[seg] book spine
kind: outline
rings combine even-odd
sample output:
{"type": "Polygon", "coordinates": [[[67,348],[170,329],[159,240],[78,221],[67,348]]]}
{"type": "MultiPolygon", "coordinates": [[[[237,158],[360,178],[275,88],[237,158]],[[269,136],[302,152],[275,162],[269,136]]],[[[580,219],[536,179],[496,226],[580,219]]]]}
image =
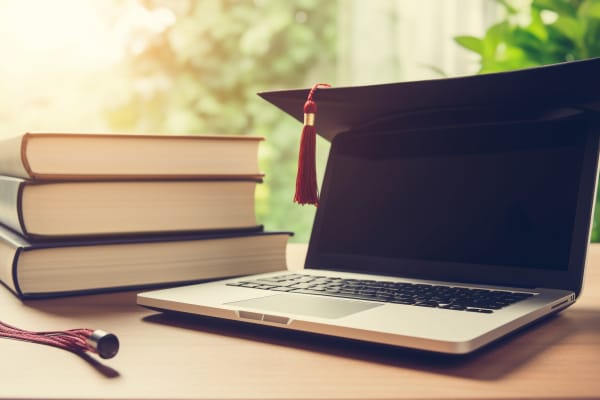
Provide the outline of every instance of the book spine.
{"type": "Polygon", "coordinates": [[[19,298],[24,298],[23,294],[20,289],[18,279],[18,261],[21,248],[5,237],[0,237],[0,282],[3,284],[19,298]]]}
{"type": "Polygon", "coordinates": [[[98,134],[48,133],[26,133],[19,138],[0,141],[0,175],[10,176],[39,181],[104,180],[141,180],[188,179],[217,180],[262,179],[265,174],[259,171],[258,158],[258,146],[263,137],[241,136],[193,136],[98,134]],[[192,163],[172,162],[176,154],[183,153],[182,161],[190,157],[190,145],[201,152],[194,156],[195,161],[210,158],[227,146],[227,160],[241,160],[243,167],[235,167],[235,163],[220,161],[217,167],[208,167],[201,162],[192,163]],[[132,150],[132,146],[141,148],[153,154],[150,160],[161,160],[163,167],[157,168],[151,166],[152,162],[138,160],[137,150],[132,150]],[[85,157],[59,156],[61,143],[71,149],[70,154],[85,154],[85,157]],[[104,163],[116,154],[114,148],[125,150],[117,152],[121,157],[117,163],[104,163]],[[60,163],[50,162],[42,154],[57,153],[55,159],[61,159],[60,163]],[[123,157],[128,157],[137,162],[125,162],[123,157]],[[174,153],[164,149],[174,149],[174,153]],[[184,145],[188,150],[181,150],[184,145]],[[115,169],[114,165],[122,166],[115,169]]]}
{"type": "Polygon", "coordinates": [[[24,224],[21,204],[22,194],[26,182],[19,179],[0,177],[0,221],[5,225],[26,237],[27,233],[24,224]]]}
{"type": "Polygon", "coordinates": [[[4,140],[0,143],[0,174],[3,175],[22,178],[26,179],[31,178],[28,168],[26,149],[27,138],[27,134],[4,140]]]}

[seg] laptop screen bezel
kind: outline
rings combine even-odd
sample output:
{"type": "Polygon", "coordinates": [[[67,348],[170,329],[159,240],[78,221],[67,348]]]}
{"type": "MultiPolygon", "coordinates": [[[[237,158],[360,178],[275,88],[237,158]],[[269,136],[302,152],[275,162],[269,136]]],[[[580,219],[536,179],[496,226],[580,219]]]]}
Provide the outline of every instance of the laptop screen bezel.
{"type": "Polygon", "coordinates": [[[585,134],[585,143],[580,180],[568,266],[563,270],[550,270],[537,268],[513,267],[498,265],[467,264],[452,262],[395,259],[358,255],[347,253],[324,253],[319,251],[318,243],[323,225],[323,217],[329,207],[336,207],[328,202],[332,177],[332,167],[338,155],[338,139],[347,133],[339,134],[332,142],[323,181],[320,203],[316,213],[305,263],[306,269],[326,270],[383,275],[406,278],[505,286],[534,288],[538,287],[571,290],[578,295],[581,290],[586,254],[590,237],[598,171],[598,153],[600,124],[597,115],[589,118],[588,128],[585,134]],[[389,273],[392,263],[395,271],[389,273]]]}

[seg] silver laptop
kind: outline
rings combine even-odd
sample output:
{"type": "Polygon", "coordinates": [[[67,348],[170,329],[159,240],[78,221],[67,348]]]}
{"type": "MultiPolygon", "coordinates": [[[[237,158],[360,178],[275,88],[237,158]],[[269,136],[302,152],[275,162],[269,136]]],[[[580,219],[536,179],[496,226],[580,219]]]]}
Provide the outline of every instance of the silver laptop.
{"type": "Polygon", "coordinates": [[[517,118],[499,123],[484,123],[399,130],[389,123],[339,134],[333,139],[304,269],[298,272],[283,271],[142,293],[137,296],[138,304],[152,309],[200,315],[450,354],[466,354],[574,303],[580,292],[594,204],[598,154],[598,113],[564,109],[559,112],[540,112],[526,120],[517,118]]]}

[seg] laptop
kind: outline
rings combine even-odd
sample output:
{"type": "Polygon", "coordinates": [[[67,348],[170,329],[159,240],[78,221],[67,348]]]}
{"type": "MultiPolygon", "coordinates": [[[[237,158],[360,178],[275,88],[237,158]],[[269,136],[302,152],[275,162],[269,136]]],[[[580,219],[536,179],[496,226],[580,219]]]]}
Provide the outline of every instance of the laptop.
{"type": "MultiPolygon", "coordinates": [[[[497,74],[375,86],[329,89],[318,92],[319,116],[325,120],[321,128],[332,141],[304,269],[269,273],[138,293],[137,304],[159,311],[187,313],[448,354],[468,354],[512,332],[572,305],[580,294],[595,197],[600,127],[597,93],[570,91],[569,85],[582,85],[600,66],[597,59],[497,74]],[[362,100],[352,104],[368,116],[340,111],[355,97],[362,100]],[[424,93],[413,108],[402,94],[424,93]],[[448,89],[460,87],[465,90],[448,93],[448,89]],[[500,98],[485,105],[482,99],[500,98]],[[405,100],[390,103],[390,96],[405,100]]],[[[307,90],[269,92],[261,95],[300,119],[307,90]]]]}

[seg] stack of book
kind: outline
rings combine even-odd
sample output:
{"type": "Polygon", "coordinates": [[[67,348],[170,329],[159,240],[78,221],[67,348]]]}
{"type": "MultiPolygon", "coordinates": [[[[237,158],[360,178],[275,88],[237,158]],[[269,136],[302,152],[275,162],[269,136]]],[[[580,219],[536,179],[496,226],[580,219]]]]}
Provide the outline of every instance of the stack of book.
{"type": "Polygon", "coordinates": [[[258,166],[258,147],[262,138],[243,136],[186,136],[29,133],[0,141],[0,280],[20,298],[42,297],[181,283],[285,269],[285,251],[289,232],[265,232],[257,222],[255,211],[255,189],[263,177],[258,166]]]}

